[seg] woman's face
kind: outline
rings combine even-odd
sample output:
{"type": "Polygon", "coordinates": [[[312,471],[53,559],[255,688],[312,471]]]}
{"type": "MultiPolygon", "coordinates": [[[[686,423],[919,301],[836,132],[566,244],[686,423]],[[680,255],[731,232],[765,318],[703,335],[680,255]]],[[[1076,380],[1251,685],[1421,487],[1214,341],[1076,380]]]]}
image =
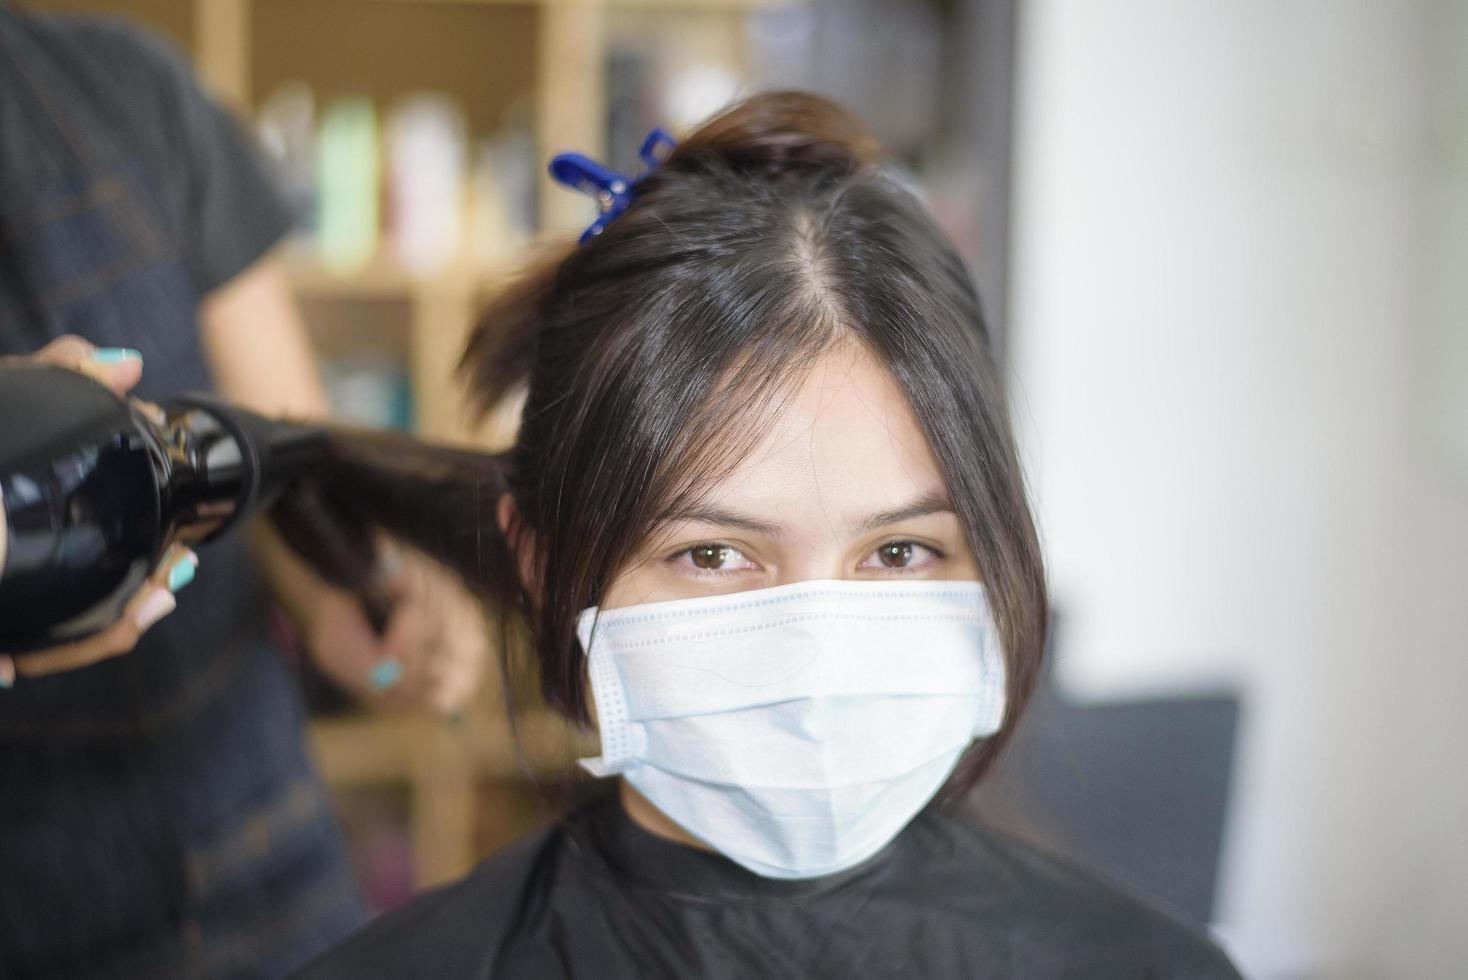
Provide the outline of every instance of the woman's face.
{"type": "Polygon", "coordinates": [[[845,342],[820,357],[753,451],[689,511],[659,526],[601,597],[603,610],[656,601],[757,589],[812,579],[895,580],[908,579],[977,580],[977,567],[935,460],[903,394],[884,367],[859,345],[845,342]]]}

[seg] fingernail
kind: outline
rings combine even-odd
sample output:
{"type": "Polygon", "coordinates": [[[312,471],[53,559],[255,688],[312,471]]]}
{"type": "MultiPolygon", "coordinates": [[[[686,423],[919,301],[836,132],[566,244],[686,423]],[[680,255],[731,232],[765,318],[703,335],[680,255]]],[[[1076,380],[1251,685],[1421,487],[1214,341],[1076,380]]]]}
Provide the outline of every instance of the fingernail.
{"type": "Polygon", "coordinates": [[[91,355],[91,360],[98,363],[107,364],[119,364],[131,360],[140,362],[142,358],[139,350],[128,348],[98,348],[91,355]]]}
{"type": "Polygon", "coordinates": [[[135,614],[135,622],[140,631],[145,631],[159,620],[176,608],[177,601],[171,591],[160,589],[154,589],[141,604],[135,614]]]}
{"type": "Polygon", "coordinates": [[[402,571],[403,563],[401,555],[396,548],[389,546],[381,551],[378,557],[376,572],[380,579],[386,581],[394,578],[402,571]]]}
{"type": "Polygon", "coordinates": [[[400,680],[403,670],[399,660],[390,657],[380,662],[373,667],[369,676],[370,683],[375,690],[381,691],[391,687],[400,680]]]}
{"type": "Polygon", "coordinates": [[[0,657],[0,689],[8,689],[13,687],[16,675],[14,663],[9,657],[0,657]]]}
{"type": "Polygon", "coordinates": [[[177,560],[169,571],[167,584],[169,592],[175,592],[187,585],[194,579],[197,567],[197,557],[191,553],[177,560]]]}

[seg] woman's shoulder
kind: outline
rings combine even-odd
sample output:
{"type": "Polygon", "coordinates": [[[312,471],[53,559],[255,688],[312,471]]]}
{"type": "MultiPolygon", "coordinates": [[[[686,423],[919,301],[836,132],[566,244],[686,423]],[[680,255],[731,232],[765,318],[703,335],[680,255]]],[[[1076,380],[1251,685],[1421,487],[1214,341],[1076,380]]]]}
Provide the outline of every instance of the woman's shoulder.
{"type": "Polygon", "coordinates": [[[522,837],[479,864],[461,880],[427,891],[400,908],[384,913],[343,943],[322,954],[293,975],[297,980],[340,980],[379,977],[471,978],[492,976],[494,964],[544,861],[553,854],[564,832],[555,824],[522,837]]]}
{"type": "Polygon", "coordinates": [[[971,880],[981,874],[985,887],[961,889],[966,899],[960,904],[987,928],[1004,929],[1016,947],[1027,946],[1043,957],[1063,956],[1062,970],[1081,964],[1115,966],[1117,976],[1145,970],[1145,975],[1192,980],[1239,980],[1239,974],[1225,953],[1200,929],[1177,918],[1076,863],[1008,833],[967,818],[941,817],[925,821],[931,849],[954,872],[971,880]]]}

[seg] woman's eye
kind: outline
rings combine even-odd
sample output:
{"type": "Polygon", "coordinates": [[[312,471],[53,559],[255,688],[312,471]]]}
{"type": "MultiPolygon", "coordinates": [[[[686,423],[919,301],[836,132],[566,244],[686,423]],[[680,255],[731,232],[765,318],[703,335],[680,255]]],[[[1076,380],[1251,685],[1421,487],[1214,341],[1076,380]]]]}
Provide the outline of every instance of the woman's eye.
{"type": "Polygon", "coordinates": [[[892,570],[901,572],[912,571],[925,567],[940,557],[935,550],[919,543],[908,541],[892,541],[879,546],[860,567],[866,569],[892,570]]]}
{"type": "Polygon", "coordinates": [[[697,571],[718,573],[733,571],[755,567],[738,549],[728,545],[716,543],[705,543],[685,549],[673,557],[681,564],[685,564],[697,571]]]}

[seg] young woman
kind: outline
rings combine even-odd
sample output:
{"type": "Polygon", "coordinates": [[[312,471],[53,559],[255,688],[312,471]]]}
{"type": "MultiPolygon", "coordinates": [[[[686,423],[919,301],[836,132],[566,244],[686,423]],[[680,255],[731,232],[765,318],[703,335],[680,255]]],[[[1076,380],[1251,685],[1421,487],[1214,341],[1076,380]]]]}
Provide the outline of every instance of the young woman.
{"type": "Polygon", "coordinates": [[[457,565],[511,628],[524,627],[550,704],[601,733],[601,755],[582,764],[609,783],[606,792],[485,862],[463,881],[420,897],[306,968],[305,977],[1236,977],[1226,958],[1204,938],[1059,861],[943,812],[986,771],[1015,725],[1035,679],[1047,622],[1044,573],[978,299],[964,266],[919,202],[883,171],[877,145],[851,115],[815,95],[770,92],[714,117],[631,187],[630,204],[600,231],[532,272],[489,306],[463,362],[484,407],[526,382],[529,388],[517,444],[502,457],[413,456],[356,444],[321,484],[351,487],[349,507],[457,565]]]}

